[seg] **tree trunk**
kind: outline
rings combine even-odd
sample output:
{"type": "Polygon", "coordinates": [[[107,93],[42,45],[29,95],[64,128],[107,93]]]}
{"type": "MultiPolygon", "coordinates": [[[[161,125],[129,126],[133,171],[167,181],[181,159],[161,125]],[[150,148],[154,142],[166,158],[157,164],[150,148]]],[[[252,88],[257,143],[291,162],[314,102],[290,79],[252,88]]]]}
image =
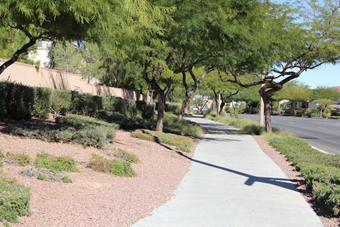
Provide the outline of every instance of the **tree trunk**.
{"type": "Polygon", "coordinates": [[[188,96],[186,95],[183,101],[180,112],[178,116],[178,119],[181,120],[183,119],[183,114],[184,116],[185,109],[187,106],[191,97],[192,96],[188,96]]]}
{"type": "Polygon", "coordinates": [[[165,105],[165,95],[166,95],[164,91],[160,91],[158,95],[158,113],[157,118],[156,131],[161,132],[163,132],[163,123],[164,119],[165,105]]]}
{"type": "Polygon", "coordinates": [[[223,108],[225,105],[225,103],[223,99],[221,99],[221,102],[219,110],[219,115],[222,115],[223,108]]]}
{"type": "Polygon", "coordinates": [[[220,107],[221,99],[221,94],[219,90],[217,93],[217,98],[216,102],[217,106],[216,104],[217,112],[217,116],[221,116],[220,115],[221,110],[220,112],[221,105],[220,107]]]}
{"type": "Polygon", "coordinates": [[[270,101],[268,96],[265,92],[264,94],[261,94],[262,100],[263,98],[264,106],[265,123],[265,128],[267,133],[270,134],[272,133],[271,117],[270,114],[270,101]]]}

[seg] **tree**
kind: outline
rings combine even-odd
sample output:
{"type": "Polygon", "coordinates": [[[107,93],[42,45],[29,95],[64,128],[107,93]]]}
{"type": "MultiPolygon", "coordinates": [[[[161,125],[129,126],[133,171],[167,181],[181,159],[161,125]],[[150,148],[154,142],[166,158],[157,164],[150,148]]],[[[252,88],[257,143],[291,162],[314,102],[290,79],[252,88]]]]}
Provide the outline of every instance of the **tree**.
{"type": "Polygon", "coordinates": [[[98,33],[103,32],[108,28],[108,22],[114,23],[112,15],[112,10],[116,9],[117,4],[113,4],[108,0],[97,1],[93,0],[79,0],[69,1],[47,0],[36,1],[34,0],[5,0],[0,2],[0,27],[7,29],[12,29],[26,36],[26,42],[11,55],[10,59],[0,66],[0,73],[17,60],[21,54],[26,53],[40,40],[67,40],[71,41],[78,40],[94,40],[99,38],[98,33]]]}
{"type": "Polygon", "coordinates": [[[256,27],[256,31],[266,30],[260,33],[259,37],[263,41],[255,48],[250,45],[237,56],[246,55],[242,62],[229,62],[223,67],[223,71],[230,77],[226,79],[221,76],[222,81],[236,83],[243,87],[247,87],[263,85],[259,92],[265,103],[265,126],[268,133],[272,132],[270,117],[270,111],[269,96],[282,89],[283,85],[294,79],[298,78],[304,71],[313,69],[327,63],[337,63],[339,59],[340,48],[339,37],[340,20],[339,7],[337,1],[331,0],[317,1],[312,0],[301,6],[300,10],[304,19],[304,23],[296,23],[290,15],[291,11],[289,7],[285,5],[279,6],[274,4],[268,3],[268,14],[265,14],[271,26],[256,27]],[[241,79],[245,72],[252,73],[254,80],[252,83],[243,83],[241,79]],[[249,67],[255,63],[260,67],[249,67]]]}
{"type": "Polygon", "coordinates": [[[204,89],[211,89],[215,97],[215,100],[217,108],[217,116],[221,115],[224,106],[228,99],[229,99],[233,96],[239,93],[239,92],[242,88],[239,86],[235,84],[227,83],[221,83],[219,76],[217,72],[218,71],[213,71],[210,76],[206,78],[201,87],[204,89]]]}
{"type": "Polygon", "coordinates": [[[319,86],[315,89],[313,89],[311,96],[311,100],[313,101],[319,99],[327,99],[335,101],[336,100],[340,98],[340,92],[337,88],[333,87],[319,86]]]}
{"type": "MultiPolygon", "coordinates": [[[[329,99],[323,98],[324,99],[320,99],[314,100],[315,104],[316,102],[318,106],[318,109],[320,109],[320,118],[322,118],[323,111],[327,109],[326,108],[335,103],[335,102],[329,99]]],[[[326,117],[327,119],[327,116],[326,117]]]]}
{"type": "Polygon", "coordinates": [[[296,110],[298,101],[299,102],[305,102],[309,100],[310,100],[311,90],[310,90],[308,85],[294,81],[290,81],[290,82],[286,84],[285,88],[284,88],[277,93],[276,99],[281,100],[285,99],[290,101],[291,105],[291,108],[294,113],[294,116],[296,116],[296,110]]]}

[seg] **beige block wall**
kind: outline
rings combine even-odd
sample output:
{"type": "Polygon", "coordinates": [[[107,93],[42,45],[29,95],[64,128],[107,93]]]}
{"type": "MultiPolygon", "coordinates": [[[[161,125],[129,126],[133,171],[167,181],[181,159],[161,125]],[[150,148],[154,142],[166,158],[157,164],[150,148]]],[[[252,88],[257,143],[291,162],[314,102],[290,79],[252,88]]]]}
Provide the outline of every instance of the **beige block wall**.
{"type": "MultiPolygon", "coordinates": [[[[93,95],[98,95],[113,96],[120,97],[125,99],[140,100],[145,100],[144,96],[138,91],[132,91],[123,89],[104,86],[98,85],[88,84],[86,80],[81,79],[80,75],[39,67],[34,66],[27,64],[16,62],[7,68],[0,76],[0,81],[7,81],[13,82],[20,83],[24,85],[35,87],[48,87],[53,89],[68,90],[76,90],[82,93],[90,93],[93,95]]],[[[0,59],[1,66],[6,60],[4,59],[0,59]]]]}

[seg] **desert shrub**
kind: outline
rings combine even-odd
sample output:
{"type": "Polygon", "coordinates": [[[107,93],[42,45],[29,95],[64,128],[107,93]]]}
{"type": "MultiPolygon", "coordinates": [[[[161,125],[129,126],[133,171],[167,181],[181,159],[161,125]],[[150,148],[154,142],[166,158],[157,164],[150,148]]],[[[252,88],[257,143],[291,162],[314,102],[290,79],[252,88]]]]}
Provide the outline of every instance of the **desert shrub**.
{"type": "Polygon", "coordinates": [[[51,97],[51,108],[53,113],[56,114],[61,114],[65,115],[70,108],[71,104],[71,100],[72,96],[71,91],[65,90],[53,90],[51,97]]]}
{"type": "Polygon", "coordinates": [[[161,143],[163,143],[171,145],[176,146],[176,148],[181,150],[185,152],[190,152],[190,149],[192,145],[192,139],[187,137],[177,135],[168,133],[159,132],[147,130],[137,130],[133,132],[132,131],[131,136],[138,138],[156,142],[161,143]]]}
{"type": "Polygon", "coordinates": [[[0,120],[3,120],[5,118],[6,110],[5,106],[6,100],[6,82],[1,82],[0,80],[0,120]]]}
{"type": "Polygon", "coordinates": [[[236,106],[229,108],[230,114],[231,117],[238,118],[241,113],[242,115],[242,113],[245,108],[245,106],[243,105],[238,105],[240,106],[236,106]]]}
{"type": "Polygon", "coordinates": [[[54,170],[50,169],[42,168],[36,168],[31,166],[27,166],[19,170],[19,174],[26,176],[33,177],[37,179],[42,180],[56,182],[62,182],[63,178],[66,176],[66,172],[64,171],[58,172],[54,170]]]}
{"type": "Polygon", "coordinates": [[[51,111],[51,96],[52,90],[49,88],[45,88],[38,87],[34,88],[34,90],[35,93],[34,96],[33,115],[41,119],[44,119],[48,117],[48,115],[51,111]]]}
{"type": "Polygon", "coordinates": [[[21,166],[25,166],[31,163],[31,158],[28,154],[24,153],[15,153],[7,152],[5,158],[6,162],[11,162],[19,164],[21,166]],[[9,161],[10,160],[12,161],[9,161]]]}
{"type": "Polygon", "coordinates": [[[68,176],[64,176],[62,179],[62,182],[65,183],[72,183],[72,181],[68,176]]]}
{"type": "Polygon", "coordinates": [[[117,148],[119,149],[115,149],[115,155],[113,155],[119,159],[121,159],[130,163],[139,163],[140,161],[138,157],[134,154],[127,151],[121,148],[117,148]]]}
{"type": "Polygon", "coordinates": [[[42,153],[37,154],[36,159],[35,157],[34,163],[37,168],[44,168],[53,170],[57,172],[65,171],[68,172],[78,172],[80,171],[76,168],[76,164],[75,160],[69,157],[54,157],[44,152],[40,152],[42,153]]]}
{"type": "Polygon", "coordinates": [[[136,177],[137,175],[133,169],[132,170],[131,163],[125,161],[119,160],[111,160],[110,163],[110,167],[111,173],[117,176],[130,177],[136,177]]]}
{"type": "Polygon", "coordinates": [[[0,216],[0,220],[2,221],[17,222],[17,217],[26,216],[30,215],[29,207],[30,209],[30,189],[22,185],[16,184],[11,185],[3,181],[0,181],[0,210],[1,208],[0,216]]]}
{"type": "Polygon", "coordinates": [[[94,154],[92,154],[92,158],[91,159],[87,165],[87,166],[95,171],[99,172],[108,173],[110,172],[110,165],[108,160],[101,156],[94,154]]]}
{"type": "Polygon", "coordinates": [[[114,111],[125,115],[134,118],[136,117],[138,113],[138,109],[134,100],[130,100],[119,98],[121,97],[116,97],[116,99],[114,105],[114,111]]]}
{"type": "Polygon", "coordinates": [[[142,116],[142,118],[148,120],[153,118],[155,110],[155,105],[153,104],[145,104],[141,106],[142,116]]]}

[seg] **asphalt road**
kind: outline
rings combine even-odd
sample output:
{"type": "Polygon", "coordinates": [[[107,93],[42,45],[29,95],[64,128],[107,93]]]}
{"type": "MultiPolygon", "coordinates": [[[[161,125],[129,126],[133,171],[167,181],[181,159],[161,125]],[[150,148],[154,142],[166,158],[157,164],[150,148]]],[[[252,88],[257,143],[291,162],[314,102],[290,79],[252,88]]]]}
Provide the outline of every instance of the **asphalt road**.
{"type": "MultiPolygon", "coordinates": [[[[293,133],[297,136],[304,139],[313,147],[321,151],[326,153],[340,155],[340,120],[328,119],[305,118],[299,117],[275,116],[271,116],[272,126],[275,128],[287,130],[293,133]]],[[[252,115],[244,114],[239,117],[259,121],[259,115],[252,115]]]]}

